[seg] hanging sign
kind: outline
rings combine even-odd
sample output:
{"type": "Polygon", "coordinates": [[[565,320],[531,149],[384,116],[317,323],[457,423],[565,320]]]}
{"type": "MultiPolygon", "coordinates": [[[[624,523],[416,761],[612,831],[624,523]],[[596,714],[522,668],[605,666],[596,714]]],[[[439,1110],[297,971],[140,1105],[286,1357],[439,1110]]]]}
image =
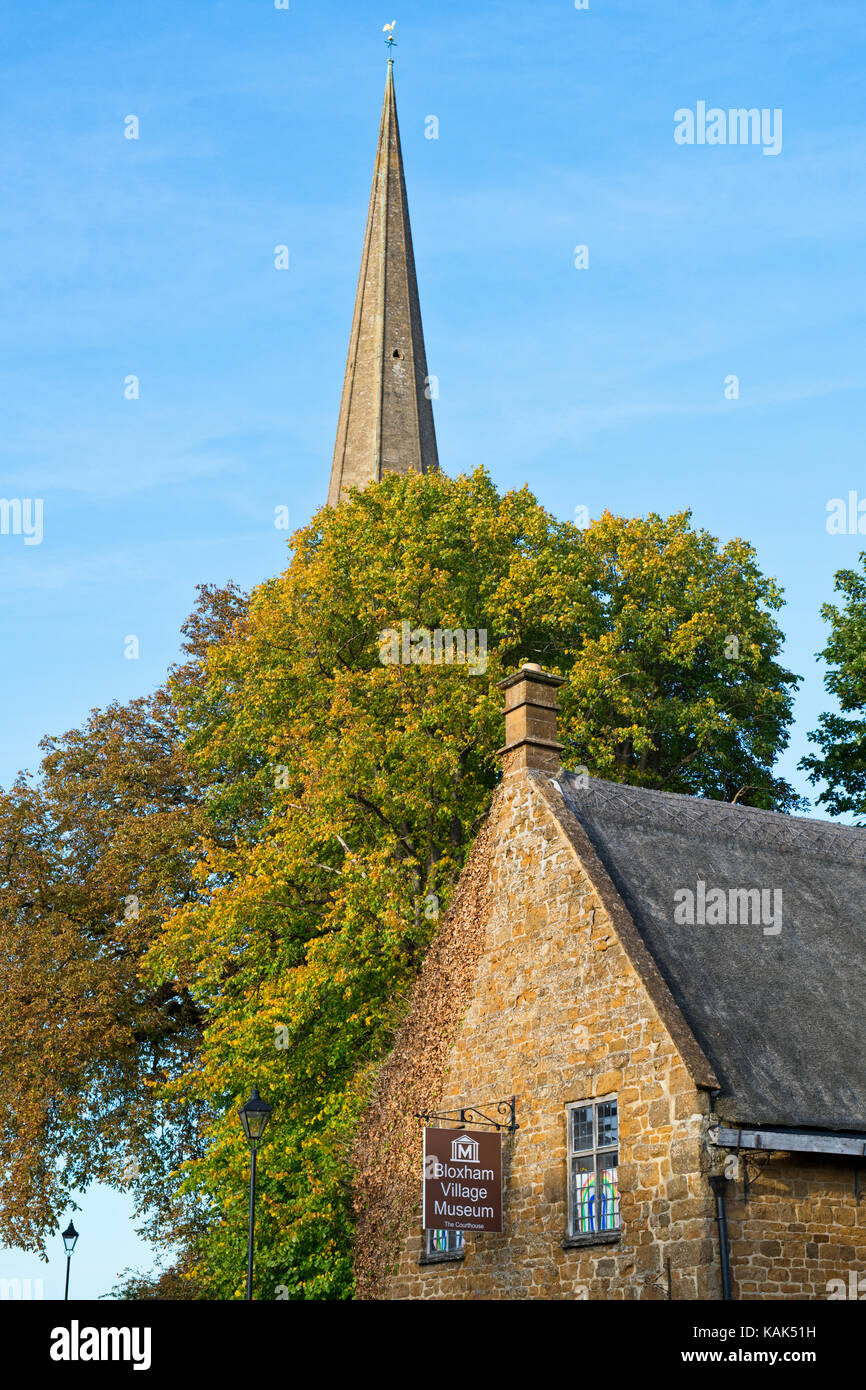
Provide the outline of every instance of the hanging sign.
{"type": "Polygon", "coordinates": [[[462,1129],[424,1128],[423,1197],[423,1229],[502,1232],[502,1137],[500,1132],[473,1132],[462,1129]]]}

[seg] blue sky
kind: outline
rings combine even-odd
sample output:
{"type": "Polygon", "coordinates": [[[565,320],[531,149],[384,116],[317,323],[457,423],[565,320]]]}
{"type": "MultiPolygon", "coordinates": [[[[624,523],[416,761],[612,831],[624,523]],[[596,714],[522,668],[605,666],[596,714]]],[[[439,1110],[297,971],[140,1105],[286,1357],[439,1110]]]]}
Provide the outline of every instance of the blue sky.
{"type": "MultiPolygon", "coordinates": [[[[503,489],[527,482],[554,514],[693,510],[695,523],[723,539],[743,535],[786,590],[787,663],[805,677],[785,773],[808,791],[795,766],[826,699],[815,653],[824,642],[819,612],[838,568],[855,563],[863,539],[826,533],[827,500],[866,489],[863,461],[864,169],[862,1],[646,0],[525,0],[370,4],[367,0],[213,0],[142,0],[133,10],[109,0],[7,6],[0,17],[0,294],[0,400],[3,416],[0,496],[44,498],[44,541],[0,534],[0,634],[6,656],[0,688],[0,783],[38,762],[38,738],[80,724],[90,708],[144,693],[163,680],[199,581],[252,584],[284,567],[286,535],[273,527],[274,507],[288,505],[293,527],[304,523],[326,495],[385,73],[382,24],[397,18],[396,83],[430,370],[441,379],[436,418],[441,464],[452,475],[483,462],[503,489]],[[783,148],[775,158],[755,146],[676,145],[674,111],[707,106],[782,109],[783,148]],[[290,270],[274,269],[275,245],[289,245],[290,270]],[[124,399],[124,378],[140,377],[140,399],[124,399]],[[575,245],[589,246],[589,270],[574,268],[575,245]],[[140,139],[123,138],[126,116],[139,117],[140,139]],[[729,374],[740,378],[740,400],[724,399],[729,374]],[[129,634],[140,638],[139,660],[123,657],[129,634]],[[425,139],[427,116],[439,117],[439,140],[425,139]]],[[[92,1229],[113,1236],[88,1271],[82,1234],[79,1292],[104,1293],[119,1269],[140,1259],[108,1195],[86,1197],[92,1229]]]]}

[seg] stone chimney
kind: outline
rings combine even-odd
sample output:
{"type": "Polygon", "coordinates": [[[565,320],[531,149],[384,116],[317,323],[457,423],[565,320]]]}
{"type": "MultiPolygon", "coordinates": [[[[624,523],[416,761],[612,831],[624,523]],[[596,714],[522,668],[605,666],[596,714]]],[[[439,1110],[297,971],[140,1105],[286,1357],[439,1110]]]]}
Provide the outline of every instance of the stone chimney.
{"type": "Polygon", "coordinates": [[[557,715],[559,708],[556,697],[556,689],[565,683],[564,678],[548,674],[536,663],[526,663],[515,673],[499,683],[499,688],[505,690],[505,746],[497,751],[502,760],[504,773],[520,770],[536,769],[549,773],[556,773],[560,770],[562,745],[557,739],[557,715]]]}

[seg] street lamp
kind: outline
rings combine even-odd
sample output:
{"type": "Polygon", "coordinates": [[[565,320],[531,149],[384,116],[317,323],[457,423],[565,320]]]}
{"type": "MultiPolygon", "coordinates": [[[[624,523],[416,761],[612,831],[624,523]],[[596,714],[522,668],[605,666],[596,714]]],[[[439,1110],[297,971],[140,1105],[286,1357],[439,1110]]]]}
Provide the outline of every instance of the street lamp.
{"type": "Polygon", "coordinates": [[[79,1234],[75,1229],[71,1219],[68,1227],[62,1234],[65,1249],[67,1256],[67,1266],[65,1287],[64,1300],[68,1300],[69,1283],[71,1256],[75,1248],[79,1234]]]}
{"type": "Polygon", "coordinates": [[[257,1149],[266,1128],[273,1109],[259,1095],[257,1086],[254,1086],[250,1097],[246,1104],[238,1111],[243,1128],[251,1150],[251,1170],[249,1212],[248,1254],[246,1300],[252,1300],[255,1193],[256,1163],[257,1149]]]}

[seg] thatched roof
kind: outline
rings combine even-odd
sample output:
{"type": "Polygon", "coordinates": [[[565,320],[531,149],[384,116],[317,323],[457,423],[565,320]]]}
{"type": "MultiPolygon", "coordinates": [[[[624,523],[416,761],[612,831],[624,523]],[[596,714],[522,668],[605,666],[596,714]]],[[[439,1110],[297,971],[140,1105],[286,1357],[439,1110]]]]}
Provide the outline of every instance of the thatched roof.
{"type": "Polygon", "coordinates": [[[587,785],[565,773],[544,780],[555,787],[590,841],[722,1087],[715,1111],[728,1123],[866,1131],[866,830],[675,794],[655,792],[589,779],[587,785]],[[729,896],[731,890],[753,889],[781,892],[781,930],[765,932],[763,923],[712,925],[674,921],[677,890],[698,891],[698,882],[723,890],[725,905],[745,902],[729,896]]]}

